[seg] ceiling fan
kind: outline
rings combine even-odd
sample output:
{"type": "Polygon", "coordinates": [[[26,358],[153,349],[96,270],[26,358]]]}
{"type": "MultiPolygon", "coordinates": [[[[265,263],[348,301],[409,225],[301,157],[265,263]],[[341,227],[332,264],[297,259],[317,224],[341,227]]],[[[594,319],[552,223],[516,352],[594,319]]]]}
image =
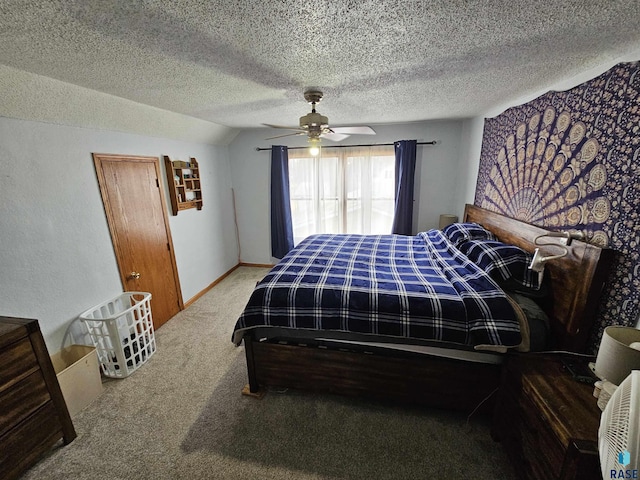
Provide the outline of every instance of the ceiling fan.
{"type": "Polygon", "coordinates": [[[263,124],[273,128],[292,130],[296,132],[267,138],[271,139],[297,135],[307,135],[312,146],[320,144],[320,138],[325,138],[332,141],[340,141],[353,134],[366,135],[374,135],[375,131],[371,127],[365,126],[329,127],[327,117],[322,115],[316,111],[316,104],[320,102],[323,97],[323,92],[315,89],[310,89],[304,92],[304,97],[312,107],[312,111],[304,116],[300,117],[299,123],[299,127],[291,127],[267,124],[263,124]]]}

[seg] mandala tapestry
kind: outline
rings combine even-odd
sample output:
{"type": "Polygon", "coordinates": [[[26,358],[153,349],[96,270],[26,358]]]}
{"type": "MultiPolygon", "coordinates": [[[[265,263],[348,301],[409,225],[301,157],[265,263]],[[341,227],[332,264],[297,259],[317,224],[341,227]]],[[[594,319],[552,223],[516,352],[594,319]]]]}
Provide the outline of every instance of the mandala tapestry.
{"type": "Polygon", "coordinates": [[[546,228],[582,232],[589,242],[612,249],[617,253],[601,302],[598,320],[591,336],[590,347],[593,352],[597,351],[603,329],[609,325],[635,326],[640,308],[640,62],[620,64],[598,77],[565,92],[549,92],[524,105],[511,108],[495,118],[485,120],[480,166],[475,196],[475,205],[546,228]]]}

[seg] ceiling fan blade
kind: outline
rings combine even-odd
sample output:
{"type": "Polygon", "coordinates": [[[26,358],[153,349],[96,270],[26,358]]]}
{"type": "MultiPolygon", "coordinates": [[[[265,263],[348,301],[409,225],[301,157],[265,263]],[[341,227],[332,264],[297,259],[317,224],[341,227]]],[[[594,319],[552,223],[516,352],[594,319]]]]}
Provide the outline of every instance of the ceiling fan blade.
{"type": "Polygon", "coordinates": [[[345,134],[350,135],[375,135],[376,133],[371,127],[367,126],[348,126],[344,127],[331,127],[331,130],[335,133],[345,134]]]}
{"type": "Polygon", "coordinates": [[[261,124],[271,128],[284,129],[300,131],[307,131],[299,127],[293,127],[276,125],[268,124],[261,124]]]}
{"type": "Polygon", "coordinates": [[[329,132],[320,135],[321,137],[331,141],[335,141],[335,142],[343,140],[349,137],[349,135],[342,134],[342,133],[329,132]]]}
{"type": "Polygon", "coordinates": [[[306,133],[304,132],[298,132],[296,133],[290,133],[276,136],[265,138],[265,140],[269,140],[279,138],[291,136],[303,135],[306,133]]]}

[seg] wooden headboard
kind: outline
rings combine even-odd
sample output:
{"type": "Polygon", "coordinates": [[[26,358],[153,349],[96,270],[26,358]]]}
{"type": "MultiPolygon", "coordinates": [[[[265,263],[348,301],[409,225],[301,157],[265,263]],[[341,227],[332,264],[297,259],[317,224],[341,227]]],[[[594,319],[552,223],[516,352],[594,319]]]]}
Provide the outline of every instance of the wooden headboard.
{"type": "MultiPolygon", "coordinates": [[[[552,302],[547,313],[551,321],[552,348],[581,352],[585,351],[596,316],[600,297],[613,257],[613,251],[580,241],[573,240],[568,248],[568,256],[548,262],[545,268],[545,274],[550,280],[552,302]]],[[[473,205],[467,204],[465,208],[464,221],[478,223],[496,235],[500,241],[518,246],[532,253],[537,247],[534,243],[535,238],[550,231],[473,205]]]]}

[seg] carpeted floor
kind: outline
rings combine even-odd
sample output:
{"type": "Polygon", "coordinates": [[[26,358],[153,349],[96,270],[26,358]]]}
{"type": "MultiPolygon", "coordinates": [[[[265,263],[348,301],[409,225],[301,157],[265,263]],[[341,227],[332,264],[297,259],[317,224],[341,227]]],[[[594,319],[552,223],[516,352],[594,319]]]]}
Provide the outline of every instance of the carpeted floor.
{"type": "Polygon", "coordinates": [[[354,479],[515,479],[516,475],[499,444],[494,443],[489,436],[489,419],[479,417],[468,419],[459,413],[412,407],[404,407],[361,400],[288,391],[270,391],[262,401],[240,395],[246,376],[243,348],[235,348],[230,340],[233,327],[255,284],[268,270],[241,266],[208,293],[157,331],[158,350],[151,360],[125,380],[104,379],[105,392],[73,419],[78,436],[69,446],[58,446],[23,476],[24,480],[69,479],[149,480],[176,479],[354,479]]]}

